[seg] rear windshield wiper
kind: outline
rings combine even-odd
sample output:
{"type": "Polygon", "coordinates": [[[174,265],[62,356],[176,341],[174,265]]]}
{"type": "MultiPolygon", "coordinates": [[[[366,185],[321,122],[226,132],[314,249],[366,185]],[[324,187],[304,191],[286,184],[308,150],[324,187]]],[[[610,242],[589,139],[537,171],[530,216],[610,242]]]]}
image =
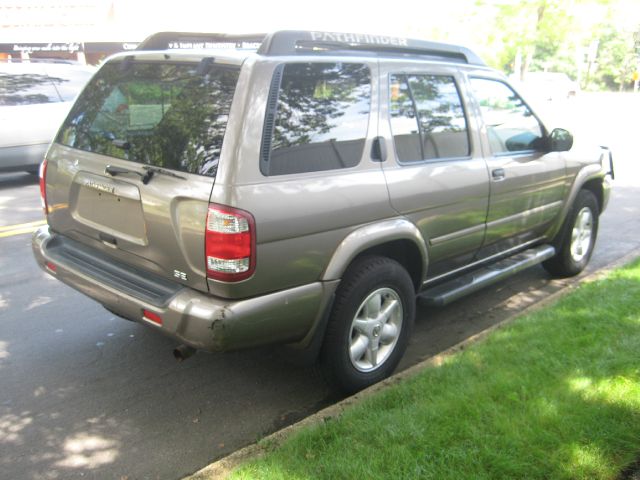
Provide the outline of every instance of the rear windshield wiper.
{"type": "Polygon", "coordinates": [[[116,166],[110,165],[105,166],[105,173],[112,175],[110,176],[115,176],[121,174],[134,174],[140,176],[143,184],[147,184],[152,177],[154,172],[148,171],[144,173],[116,166]]]}
{"type": "MultiPolygon", "coordinates": [[[[146,172],[145,176],[149,176],[149,180],[154,174],[160,174],[184,180],[186,180],[186,177],[177,174],[169,170],[157,167],[147,165],[142,168],[147,171],[146,172]]],[[[143,179],[143,183],[145,183],[144,178],[143,179]]]]}
{"type": "Polygon", "coordinates": [[[107,165],[104,172],[114,176],[121,174],[134,174],[140,176],[144,185],[148,184],[152,177],[156,174],[160,174],[177,178],[184,180],[186,180],[186,177],[181,176],[170,171],[160,168],[152,166],[144,166],[145,173],[116,166],[112,165],[107,165]]]}

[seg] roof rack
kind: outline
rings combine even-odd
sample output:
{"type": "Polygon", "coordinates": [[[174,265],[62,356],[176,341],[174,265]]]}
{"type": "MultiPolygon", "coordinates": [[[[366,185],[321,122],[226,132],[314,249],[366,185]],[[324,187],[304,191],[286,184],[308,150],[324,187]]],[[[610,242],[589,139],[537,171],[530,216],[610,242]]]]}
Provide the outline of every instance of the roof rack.
{"type": "Polygon", "coordinates": [[[478,55],[467,48],[456,45],[397,37],[365,34],[312,31],[278,31],[266,37],[257,53],[268,55],[288,55],[298,53],[307,53],[337,50],[354,50],[381,53],[389,53],[427,56],[465,63],[480,65],[485,65],[478,55]]]}
{"type": "Polygon", "coordinates": [[[270,34],[232,34],[176,32],[162,32],[150,36],[138,46],[138,50],[159,50],[189,48],[201,48],[210,49],[217,48],[255,49],[259,55],[276,56],[300,54],[331,53],[342,51],[356,51],[421,56],[427,56],[431,58],[485,66],[485,64],[479,56],[468,48],[456,45],[397,37],[365,34],[312,31],[280,31],[270,34]]]}

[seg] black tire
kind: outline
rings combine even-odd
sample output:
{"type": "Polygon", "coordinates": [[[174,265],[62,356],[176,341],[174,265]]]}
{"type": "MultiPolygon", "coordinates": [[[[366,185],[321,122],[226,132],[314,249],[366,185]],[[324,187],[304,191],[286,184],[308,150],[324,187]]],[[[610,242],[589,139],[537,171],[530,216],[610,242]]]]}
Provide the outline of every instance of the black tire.
{"type": "Polygon", "coordinates": [[[546,261],[541,265],[552,275],[559,278],[574,276],[582,272],[588,263],[592,254],[597,236],[599,221],[599,204],[594,194],[588,190],[581,190],[577,196],[554,243],[557,252],[555,256],[546,261]],[[585,214],[590,217],[591,225],[591,232],[588,239],[588,247],[586,239],[581,243],[575,233],[580,230],[579,224],[581,215],[588,210],[585,214]],[[579,251],[571,249],[575,242],[579,251]]]}
{"type": "Polygon", "coordinates": [[[355,261],[348,269],[337,291],[320,355],[320,369],[330,385],[348,394],[361,390],[389,376],[395,369],[406,349],[413,326],[415,314],[415,290],[409,274],[399,263],[386,257],[366,256],[355,261]],[[356,354],[364,342],[369,342],[362,356],[356,354]],[[367,330],[368,334],[363,333],[363,328],[367,330]],[[352,361],[352,354],[356,356],[352,361]]]}

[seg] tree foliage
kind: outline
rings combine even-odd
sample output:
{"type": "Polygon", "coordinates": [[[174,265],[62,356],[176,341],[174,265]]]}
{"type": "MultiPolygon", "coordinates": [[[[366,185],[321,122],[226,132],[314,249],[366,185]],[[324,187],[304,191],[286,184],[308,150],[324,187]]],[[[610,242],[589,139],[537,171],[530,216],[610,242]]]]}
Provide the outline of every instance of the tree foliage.
{"type": "Polygon", "coordinates": [[[632,73],[638,69],[638,58],[640,54],[640,43],[635,39],[640,38],[640,23],[636,32],[622,32],[614,25],[610,23],[604,23],[598,28],[596,40],[599,46],[597,60],[597,68],[593,80],[596,86],[609,89],[617,89],[621,90],[628,84],[632,83],[632,73]]]}
{"type": "Polygon", "coordinates": [[[562,72],[579,81],[583,88],[597,88],[620,89],[630,82],[633,71],[639,68],[640,56],[640,21],[631,27],[620,25],[625,18],[627,4],[622,0],[575,0],[571,2],[560,0],[477,0],[476,9],[493,10],[492,24],[485,40],[487,44],[487,58],[492,65],[522,79],[530,71],[553,71],[562,72]]]}
{"type": "Polygon", "coordinates": [[[522,0],[518,2],[500,3],[496,5],[496,40],[503,45],[496,59],[500,67],[505,70],[516,74],[522,77],[529,69],[542,69],[546,60],[558,55],[564,42],[571,20],[571,16],[568,12],[564,2],[556,0],[522,0]]]}

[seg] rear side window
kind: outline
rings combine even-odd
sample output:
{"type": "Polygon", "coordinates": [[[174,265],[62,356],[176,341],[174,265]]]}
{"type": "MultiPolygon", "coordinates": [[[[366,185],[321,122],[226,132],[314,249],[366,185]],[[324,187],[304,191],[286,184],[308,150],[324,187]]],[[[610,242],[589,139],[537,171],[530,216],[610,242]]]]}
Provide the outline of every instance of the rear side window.
{"type": "Polygon", "coordinates": [[[261,156],[261,172],[266,175],[276,175],[320,171],[353,167],[359,163],[362,156],[369,121],[371,86],[370,68],[362,64],[346,63],[292,63],[280,67],[274,77],[268,110],[261,156]]]}
{"type": "Polygon", "coordinates": [[[399,74],[390,76],[390,113],[391,127],[398,160],[402,162],[417,162],[425,160],[468,156],[470,152],[466,119],[460,96],[453,77],[434,75],[409,75],[399,74]]]}
{"type": "Polygon", "coordinates": [[[93,78],[74,105],[57,138],[58,143],[82,150],[106,155],[139,163],[215,177],[229,112],[239,73],[237,68],[215,65],[206,72],[199,71],[198,64],[151,63],[107,63],[93,78]]]}
{"type": "Polygon", "coordinates": [[[45,74],[32,72],[28,73],[12,73],[0,72],[0,105],[5,106],[29,105],[60,102],[61,100],[50,78],[45,74]]]}

